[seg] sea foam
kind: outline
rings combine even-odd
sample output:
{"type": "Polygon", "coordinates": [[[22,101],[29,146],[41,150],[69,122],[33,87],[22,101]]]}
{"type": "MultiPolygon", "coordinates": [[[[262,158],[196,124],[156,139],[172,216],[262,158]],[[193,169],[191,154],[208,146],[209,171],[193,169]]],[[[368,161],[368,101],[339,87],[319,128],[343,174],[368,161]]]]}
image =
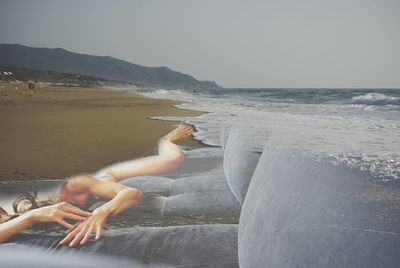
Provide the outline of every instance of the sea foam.
{"type": "Polygon", "coordinates": [[[228,125],[237,125],[249,130],[252,136],[251,145],[253,150],[261,151],[272,133],[279,133],[282,146],[324,159],[328,158],[331,162],[352,167],[372,174],[377,180],[386,181],[392,181],[400,179],[400,111],[400,92],[393,90],[387,90],[377,94],[377,90],[347,90],[335,89],[325,90],[285,89],[242,90],[221,90],[217,92],[192,92],[180,90],[173,90],[169,91],[161,90],[141,92],[149,97],[174,99],[189,101],[178,105],[177,108],[208,112],[198,117],[165,117],[160,115],[157,119],[182,121],[190,123],[196,126],[195,138],[206,144],[220,146],[219,134],[222,128],[228,125]]]}
{"type": "Polygon", "coordinates": [[[400,105],[400,98],[398,97],[394,97],[386,96],[385,94],[377,93],[367,93],[367,94],[356,96],[352,98],[351,102],[352,104],[369,105],[400,105]]]}

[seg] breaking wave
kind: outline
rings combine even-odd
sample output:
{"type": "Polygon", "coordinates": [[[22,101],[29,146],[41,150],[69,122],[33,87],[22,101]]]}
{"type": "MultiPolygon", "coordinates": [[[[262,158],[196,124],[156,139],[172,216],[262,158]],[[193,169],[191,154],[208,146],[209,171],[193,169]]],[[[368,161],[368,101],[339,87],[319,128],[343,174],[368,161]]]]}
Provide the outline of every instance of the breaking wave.
{"type": "Polygon", "coordinates": [[[400,105],[400,98],[387,96],[383,94],[379,93],[370,93],[366,94],[357,96],[354,96],[351,101],[352,104],[365,105],[400,105]]]}

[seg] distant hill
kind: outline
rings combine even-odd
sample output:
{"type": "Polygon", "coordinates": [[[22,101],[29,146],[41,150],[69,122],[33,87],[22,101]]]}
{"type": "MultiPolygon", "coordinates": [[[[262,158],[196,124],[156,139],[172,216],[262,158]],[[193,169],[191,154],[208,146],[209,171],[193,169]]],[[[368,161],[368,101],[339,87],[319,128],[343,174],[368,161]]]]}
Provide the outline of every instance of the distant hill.
{"type": "Polygon", "coordinates": [[[44,48],[36,48],[13,44],[0,44],[0,65],[19,67],[40,70],[51,70],[66,73],[76,73],[108,79],[168,88],[199,89],[207,89],[220,88],[214,81],[199,81],[189,75],[174,71],[166,67],[147,67],[127,62],[107,56],[97,56],[75,53],[59,48],[54,49],[44,48]]]}
{"type": "Polygon", "coordinates": [[[120,87],[122,86],[139,87],[144,85],[125,82],[116,81],[107,79],[94,77],[80,74],[72,73],[63,73],[49,70],[45,71],[29,69],[25,68],[5,66],[0,65],[0,73],[7,72],[11,72],[13,75],[8,75],[4,78],[10,82],[19,81],[23,82],[34,81],[38,81],[43,83],[58,84],[58,85],[87,87],[100,86],[113,86],[120,87]]]}

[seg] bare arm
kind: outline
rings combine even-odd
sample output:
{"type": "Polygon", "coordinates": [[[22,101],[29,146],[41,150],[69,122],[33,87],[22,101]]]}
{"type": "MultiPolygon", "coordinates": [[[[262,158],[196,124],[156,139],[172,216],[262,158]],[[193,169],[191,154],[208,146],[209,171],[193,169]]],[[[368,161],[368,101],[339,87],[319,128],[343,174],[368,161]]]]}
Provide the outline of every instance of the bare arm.
{"type": "Polygon", "coordinates": [[[26,213],[26,214],[8,221],[4,223],[0,224],[0,243],[4,243],[5,242],[13,236],[33,225],[32,216],[28,214],[30,213],[26,213]]]}
{"type": "Polygon", "coordinates": [[[93,179],[95,181],[92,185],[90,189],[90,194],[106,199],[111,199],[109,201],[97,209],[96,208],[96,212],[100,212],[109,215],[114,216],[133,206],[138,204],[141,202],[141,198],[143,194],[140,190],[113,182],[93,179]]]}
{"type": "Polygon", "coordinates": [[[189,136],[193,133],[193,129],[191,126],[181,125],[160,139],[158,143],[158,155],[150,156],[138,159],[127,161],[109,166],[98,173],[97,177],[108,175],[112,177],[112,181],[118,182],[124,179],[131,177],[163,173],[174,169],[179,166],[184,159],[183,151],[174,142],[189,136]]]}
{"type": "Polygon", "coordinates": [[[94,210],[92,215],[88,219],[76,226],[70,229],[68,235],[59,243],[65,244],[71,240],[69,246],[73,247],[79,243],[84,244],[89,240],[93,233],[96,233],[95,240],[100,239],[102,230],[109,216],[114,216],[131,207],[140,203],[143,192],[137,189],[128,187],[114,182],[98,180],[89,176],[80,176],[73,180],[69,183],[72,191],[74,189],[81,191],[85,189],[90,192],[90,194],[106,199],[111,199],[106,203],[95,210],[94,210]]]}
{"type": "Polygon", "coordinates": [[[180,139],[190,136],[193,131],[192,127],[185,125],[181,125],[159,140],[159,150],[158,155],[137,159],[116,164],[104,169],[97,174],[97,178],[108,174],[114,180],[98,180],[88,176],[82,176],[83,178],[67,183],[77,191],[88,191],[90,194],[107,199],[111,200],[94,211],[92,216],[82,223],[70,230],[70,232],[60,243],[64,244],[70,241],[69,246],[73,247],[79,243],[84,245],[90,238],[92,233],[96,233],[96,239],[100,238],[102,229],[108,217],[116,215],[130,207],[139,203],[143,193],[137,189],[132,188],[115,183],[124,179],[135,176],[154,174],[166,172],[175,168],[184,160],[183,152],[174,142],[180,139]]]}
{"type": "Polygon", "coordinates": [[[84,211],[67,203],[61,203],[32,210],[18,217],[1,224],[0,225],[0,243],[4,243],[13,236],[33,225],[38,223],[45,222],[56,222],[63,226],[67,228],[71,228],[73,226],[63,219],[67,218],[79,221],[83,221],[87,219],[91,214],[90,212],[84,211]]]}
{"type": "Polygon", "coordinates": [[[167,172],[174,169],[179,166],[184,159],[183,153],[178,146],[166,140],[160,140],[159,145],[161,147],[166,147],[170,148],[161,154],[155,155],[133,160],[120,163],[113,165],[103,170],[103,174],[112,176],[116,182],[118,182],[127,178],[131,177],[147,175],[156,174],[167,172]]]}

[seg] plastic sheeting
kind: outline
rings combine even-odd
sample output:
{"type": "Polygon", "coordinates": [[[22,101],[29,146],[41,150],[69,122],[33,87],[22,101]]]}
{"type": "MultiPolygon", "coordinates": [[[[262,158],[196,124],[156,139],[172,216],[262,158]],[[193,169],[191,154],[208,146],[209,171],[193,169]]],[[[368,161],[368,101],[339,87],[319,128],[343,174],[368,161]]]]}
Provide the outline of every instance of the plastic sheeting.
{"type": "Polygon", "coordinates": [[[0,246],[0,267],[15,268],[24,268],[28,267],[33,268],[51,268],[55,267],[60,268],[68,268],[72,267],[81,268],[93,268],[91,267],[102,268],[118,267],[121,268],[143,268],[148,266],[132,260],[124,260],[102,256],[97,254],[86,254],[75,252],[69,252],[63,251],[51,252],[47,249],[41,248],[33,248],[30,246],[26,246],[14,244],[8,244],[0,246]]]}
{"type": "Polygon", "coordinates": [[[260,154],[250,151],[249,137],[251,137],[245,130],[234,127],[230,130],[224,153],[224,158],[223,165],[228,184],[232,192],[241,204],[243,203],[249,185],[260,156],[260,154]]]}
{"type": "Polygon", "coordinates": [[[252,267],[398,267],[400,262],[400,208],[398,204],[399,189],[385,185],[378,185],[369,180],[368,175],[348,168],[310,159],[290,152],[271,152],[265,150],[260,160],[249,188],[242,210],[239,227],[239,259],[241,268],[252,267]]]}
{"type": "MultiPolygon", "coordinates": [[[[174,178],[151,176],[146,176],[130,178],[121,182],[121,184],[140,189],[145,193],[154,192],[160,193],[160,196],[154,196],[154,201],[146,200],[152,204],[151,209],[154,213],[167,216],[172,215],[194,215],[211,214],[221,212],[227,212],[240,211],[246,192],[258,160],[259,154],[250,151],[249,146],[249,135],[243,130],[237,128],[233,128],[228,131],[224,131],[225,134],[221,136],[227,139],[223,158],[223,168],[206,171],[201,171],[198,167],[201,160],[205,161],[211,158],[201,154],[197,154],[195,149],[192,153],[187,153],[190,157],[183,162],[190,161],[186,165],[196,166],[198,171],[192,173],[188,176],[181,178],[174,178]],[[226,133],[229,133],[229,137],[226,137],[226,133]]],[[[94,205],[91,210],[104,203],[101,202],[94,205]]],[[[218,159],[218,154],[214,154],[211,159],[218,159]]],[[[181,169],[186,170],[189,168],[181,167],[181,169]]],[[[214,153],[218,150],[212,149],[214,153]]]]}
{"type": "MultiPolygon", "coordinates": [[[[218,174],[205,176],[196,176],[178,179],[151,177],[138,177],[125,180],[121,183],[128,186],[138,188],[145,192],[143,200],[143,206],[150,212],[164,216],[189,215],[197,215],[212,214],[220,212],[239,212],[241,208],[239,203],[228,187],[225,177],[222,173],[218,174]],[[161,193],[157,195],[151,195],[148,193],[161,193]]],[[[105,201],[99,201],[88,210],[93,210],[102,205],[105,201]]],[[[134,212],[134,208],[125,213],[134,212]]]]}
{"type": "MultiPolygon", "coordinates": [[[[233,136],[227,141],[224,154],[224,162],[229,161],[222,166],[222,150],[213,148],[211,156],[205,149],[194,150],[186,153],[186,159],[180,168],[167,174],[163,177],[153,176],[138,177],[124,180],[123,184],[138,188],[145,192],[144,199],[141,209],[165,216],[202,214],[213,214],[222,217],[229,211],[240,211],[241,207],[239,201],[243,199],[253,172],[256,160],[255,155],[250,155],[246,149],[246,136],[239,132],[232,131],[233,136]],[[229,186],[225,174],[229,175],[229,186]],[[235,190],[235,196],[231,190],[235,190]]],[[[61,238],[50,237],[26,240],[26,237],[18,243],[35,247],[44,247],[49,252],[56,252],[60,250],[70,252],[105,254],[115,256],[119,258],[127,258],[147,264],[151,267],[238,267],[238,224],[208,224],[206,225],[193,225],[162,227],[139,227],[118,229],[118,234],[103,237],[100,241],[92,242],[77,249],[71,249],[57,245],[61,238]]],[[[124,214],[135,213],[135,207],[124,214]]],[[[103,202],[98,202],[91,209],[100,206],[103,202]]]]}
{"type": "MultiPolygon", "coordinates": [[[[138,227],[125,229],[123,234],[109,237],[105,237],[100,240],[75,249],[57,245],[61,238],[48,238],[20,241],[19,244],[46,248],[47,252],[57,252],[61,251],[73,256],[72,252],[79,252],[81,254],[97,254],[110,255],[115,258],[124,259],[128,259],[149,265],[149,267],[238,267],[237,246],[237,237],[238,225],[232,224],[219,224],[217,225],[203,225],[168,227],[138,227]]],[[[0,246],[0,253],[2,250],[2,246],[0,246]]]]}

